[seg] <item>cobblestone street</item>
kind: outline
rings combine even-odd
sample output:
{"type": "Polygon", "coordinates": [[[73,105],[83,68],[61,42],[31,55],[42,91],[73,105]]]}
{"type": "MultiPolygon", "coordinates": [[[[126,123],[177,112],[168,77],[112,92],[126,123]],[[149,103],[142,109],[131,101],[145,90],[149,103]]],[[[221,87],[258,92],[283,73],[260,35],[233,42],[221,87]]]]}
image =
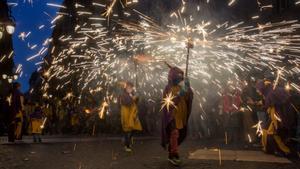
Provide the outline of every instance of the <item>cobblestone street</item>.
{"type": "Polygon", "coordinates": [[[46,169],[170,169],[174,168],[191,169],[216,169],[214,168],[226,169],[296,169],[300,168],[299,162],[283,163],[278,163],[272,159],[268,162],[250,162],[234,161],[230,160],[222,161],[220,166],[219,160],[212,160],[190,159],[190,154],[205,147],[200,141],[194,141],[190,140],[184,143],[181,147],[181,154],[183,162],[182,167],[174,167],[169,164],[167,160],[167,154],[159,145],[159,140],[155,139],[138,139],[135,144],[134,148],[134,152],[130,154],[123,151],[123,148],[120,139],[81,139],[81,141],[74,139],[68,142],[65,140],[69,139],[62,140],[66,143],[59,142],[61,138],[54,142],[50,143],[34,144],[22,143],[14,145],[0,145],[0,169],[37,169],[41,168],[46,169]]]}

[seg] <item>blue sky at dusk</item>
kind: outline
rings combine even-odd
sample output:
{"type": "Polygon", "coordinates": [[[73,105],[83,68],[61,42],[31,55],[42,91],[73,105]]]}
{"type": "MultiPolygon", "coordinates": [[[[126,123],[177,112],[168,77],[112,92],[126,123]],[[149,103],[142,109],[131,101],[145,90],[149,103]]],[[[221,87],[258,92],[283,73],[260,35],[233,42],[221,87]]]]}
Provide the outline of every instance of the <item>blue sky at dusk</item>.
{"type": "Polygon", "coordinates": [[[42,45],[46,39],[50,37],[52,33],[51,25],[51,21],[56,15],[58,8],[47,6],[47,3],[61,4],[63,0],[33,0],[31,4],[29,0],[8,0],[8,3],[17,3],[17,6],[12,7],[12,14],[16,21],[16,30],[14,34],[13,39],[15,55],[14,60],[16,65],[21,64],[23,65],[23,73],[22,77],[18,80],[22,85],[22,91],[27,91],[29,87],[28,83],[31,73],[35,71],[39,67],[34,64],[41,61],[41,57],[33,59],[32,61],[27,61],[26,59],[31,56],[37,54],[42,47],[42,45]],[[29,31],[31,33],[28,37],[23,40],[18,37],[23,31],[26,35],[29,31]],[[27,46],[32,46],[37,44],[37,47],[33,49],[27,46]],[[44,28],[39,29],[40,25],[45,25],[44,28]]]}

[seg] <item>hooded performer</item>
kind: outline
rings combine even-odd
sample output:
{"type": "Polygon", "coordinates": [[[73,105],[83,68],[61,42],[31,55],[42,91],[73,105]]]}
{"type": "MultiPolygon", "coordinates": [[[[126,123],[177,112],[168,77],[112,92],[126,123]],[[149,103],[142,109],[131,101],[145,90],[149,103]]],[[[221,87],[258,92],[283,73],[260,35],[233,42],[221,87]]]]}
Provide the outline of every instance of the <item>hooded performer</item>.
{"type": "Polygon", "coordinates": [[[258,81],[256,86],[257,90],[264,98],[265,102],[264,106],[267,111],[269,118],[270,123],[267,128],[262,130],[262,141],[263,149],[265,152],[277,154],[284,154],[286,155],[291,153],[291,151],[287,144],[288,138],[291,138],[294,134],[296,123],[296,114],[291,104],[289,95],[283,88],[279,87],[274,88],[270,81],[262,80],[263,81],[258,81]]]}
{"type": "Polygon", "coordinates": [[[169,156],[168,160],[175,165],[179,165],[181,162],[179,158],[178,150],[178,146],[182,143],[186,136],[188,119],[191,111],[192,106],[193,94],[188,79],[184,80],[184,74],[182,70],[177,67],[171,67],[168,77],[168,84],[165,88],[163,94],[163,98],[165,99],[170,96],[173,96],[172,100],[173,104],[169,106],[168,105],[162,108],[163,115],[162,118],[162,146],[169,151],[169,156]],[[180,84],[184,81],[184,85],[180,84]]]}
{"type": "Polygon", "coordinates": [[[135,94],[133,89],[134,85],[128,81],[125,85],[125,86],[124,90],[120,98],[121,108],[121,122],[123,130],[125,134],[124,139],[125,146],[125,150],[126,152],[130,152],[133,150],[131,149],[132,143],[132,135],[134,130],[141,131],[142,127],[140,121],[138,117],[138,109],[137,104],[138,98],[135,94]]]}

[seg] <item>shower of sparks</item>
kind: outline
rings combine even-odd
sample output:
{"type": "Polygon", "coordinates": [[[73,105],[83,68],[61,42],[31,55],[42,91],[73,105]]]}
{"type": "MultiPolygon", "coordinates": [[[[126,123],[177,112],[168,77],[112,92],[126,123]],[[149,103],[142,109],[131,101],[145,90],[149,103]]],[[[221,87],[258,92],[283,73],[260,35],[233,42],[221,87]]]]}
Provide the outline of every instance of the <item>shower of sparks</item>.
{"type": "Polygon", "coordinates": [[[176,96],[172,94],[172,92],[168,94],[167,94],[165,98],[162,99],[162,105],[160,110],[163,110],[165,107],[169,113],[170,107],[172,107],[176,108],[176,106],[173,100],[176,96]]]}
{"type": "MultiPolygon", "coordinates": [[[[185,67],[186,53],[186,43],[191,37],[195,46],[191,51],[189,70],[189,77],[193,87],[194,83],[202,87],[195,89],[195,96],[200,101],[199,105],[205,105],[208,94],[203,92],[203,88],[209,88],[210,94],[214,92],[220,96],[224,87],[228,85],[235,89],[240,89],[240,86],[229,82],[233,82],[237,84],[242,81],[244,76],[248,75],[255,79],[253,72],[261,72],[265,71],[276,72],[284,63],[286,69],[282,71],[277,81],[281,80],[286,81],[285,76],[295,76],[299,72],[300,56],[300,37],[297,33],[300,29],[300,23],[296,20],[284,21],[273,23],[269,22],[264,24],[248,24],[245,20],[234,24],[230,21],[220,22],[215,19],[202,19],[202,5],[191,7],[188,1],[182,1],[182,6],[176,10],[165,15],[169,18],[164,22],[159,22],[136,9],[125,7],[134,3],[142,3],[135,0],[127,0],[123,7],[123,17],[119,17],[115,8],[119,0],[112,0],[108,5],[100,3],[92,2],[90,9],[76,2],[74,11],[71,15],[66,12],[69,7],[47,2],[47,6],[61,9],[57,16],[51,17],[51,28],[57,28],[62,31],[57,37],[49,38],[41,45],[27,42],[29,50],[38,50],[37,53],[27,58],[28,61],[38,60],[39,70],[43,73],[43,83],[42,90],[45,96],[51,95],[53,91],[62,92],[66,99],[84,100],[85,95],[90,94],[94,96],[99,94],[105,98],[112,96],[107,102],[115,99],[117,95],[115,89],[119,81],[137,81],[142,96],[146,98],[156,97],[161,94],[163,85],[167,84],[167,74],[168,68],[164,65],[164,61],[181,68],[185,67]],[[59,23],[73,16],[78,21],[68,29],[59,23]],[[133,59],[142,56],[148,62],[142,62],[135,66],[133,59]],[[196,14],[190,15],[188,12],[197,10],[196,14]],[[37,59],[47,55],[43,61],[37,59]],[[107,27],[107,19],[112,23],[107,27]],[[66,89],[72,91],[66,94],[66,89]]],[[[162,108],[166,107],[169,111],[170,106],[175,106],[173,101],[174,97],[171,93],[163,99],[162,108]]],[[[300,85],[291,80],[290,87],[300,92],[300,85]]],[[[228,0],[228,6],[233,6],[240,2],[236,0],[228,0]]],[[[24,32],[19,35],[20,40],[26,39],[28,33],[24,32]]],[[[251,22],[257,21],[261,15],[252,15],[251,22]]],[[[257,0],[261,9],[273,7],[268,5],[264,6],[257,0]]],[[[48,24],[43,24],[37,28],[42,29],[48,24]]],[[[102,106],[100,116],[104,115],[103,104],[102,106]]],[[[91,113],[87,109],[86,113],[91,113]]]]}

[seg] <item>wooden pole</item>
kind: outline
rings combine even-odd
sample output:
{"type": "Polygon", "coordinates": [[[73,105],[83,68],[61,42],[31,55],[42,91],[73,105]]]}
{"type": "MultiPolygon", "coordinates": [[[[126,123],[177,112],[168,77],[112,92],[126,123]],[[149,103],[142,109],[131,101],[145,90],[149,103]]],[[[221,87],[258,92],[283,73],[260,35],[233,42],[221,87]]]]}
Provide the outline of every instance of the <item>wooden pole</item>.
{"type": "Polygon", "coordinates": [[[228,136],[226,131],[225,133],[225,143],[227,146],[228,142],[228,136]]]}
{"type": "Polygon", "coordinates": [[[188,78],[188,74],[189,62],[190,53],[190,49],[194,47],[193,44],[192,40],[193,39],[189,38],[187,44],[187,51],[186,66],[185,77],[188,78]]]}
{"type": "Polygon", "coordinates": [[[187,48],[187,52],[186,65],[185,77],[188,77],[188,70],[189,62],[189,58],[190,48],[188,44],[187,48]]]}
{"type": "Polygon", "coordinates": [[[135,87],[137,91],[138,85],[138,65],[137,60],[134,61],[135,71],[135,87]]]}

